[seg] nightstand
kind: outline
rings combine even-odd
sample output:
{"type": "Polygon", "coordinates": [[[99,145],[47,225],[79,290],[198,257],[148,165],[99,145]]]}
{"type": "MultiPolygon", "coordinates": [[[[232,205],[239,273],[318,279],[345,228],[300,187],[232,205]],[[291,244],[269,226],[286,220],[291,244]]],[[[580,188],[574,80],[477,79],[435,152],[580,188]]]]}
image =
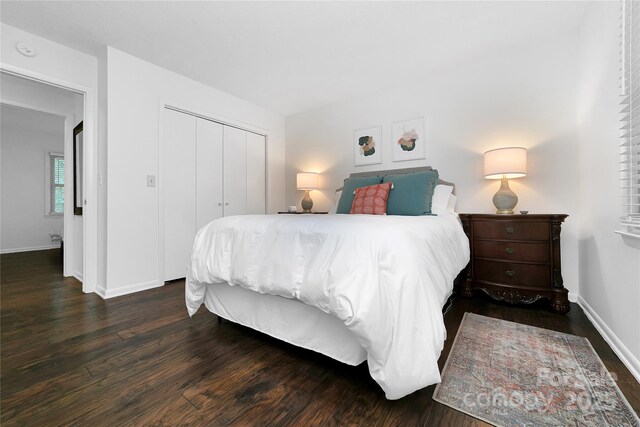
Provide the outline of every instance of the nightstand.
{"type": "Polygon", "coordinates": [[[313,212],[296,212],[280,211],[282,212],[278,212],[278,214],[328,214],[328,212],[317,211],[313,212]]]}
{"type": "Polygon", "coordinates": [[[560,238],[561,226],[567,215],[561,214],[544,214],[508,215],[486,214],[459,214],[464,230],[470,242],[471,258],[466,270],[466,279],[462,284],[462,296],[471,297],[476,290],[484,292],[495,299],[512,303],[530,304],[541,299],[549,299],[553,310],[559,313],[565,313],[569,311],[568,291],[564,288],[561,272],[560,238]]]}

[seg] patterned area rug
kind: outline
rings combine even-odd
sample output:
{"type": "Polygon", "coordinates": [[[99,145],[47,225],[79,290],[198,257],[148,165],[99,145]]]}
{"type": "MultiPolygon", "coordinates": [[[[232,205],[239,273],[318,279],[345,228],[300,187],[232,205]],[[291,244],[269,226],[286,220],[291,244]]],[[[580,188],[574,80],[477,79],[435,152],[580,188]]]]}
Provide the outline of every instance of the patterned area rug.
{"type": "Polygon", "coordinates": [[[586,338],[469,313],[465,314],[444,369],[441,383],[436,387],[433,398],[437,401],[469,415],[498,426],[640,426],[640,421],[586,338]]]}

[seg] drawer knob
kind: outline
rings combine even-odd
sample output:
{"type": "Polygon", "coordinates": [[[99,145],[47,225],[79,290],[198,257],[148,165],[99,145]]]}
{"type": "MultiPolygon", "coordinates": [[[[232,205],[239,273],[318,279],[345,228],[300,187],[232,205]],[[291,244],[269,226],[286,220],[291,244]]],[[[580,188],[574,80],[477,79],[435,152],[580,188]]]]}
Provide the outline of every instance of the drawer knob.
{"type": "Polygon", "coordinates": [[[506,276],[511,278],[515,276],[516,272],[512,270],[506,270],[505,273],[506,276]]]}
{"type": "Polygon", "coordinates": [[[509,254],[514,254],[514,252],[515,252],[513,248],[507,247],[505,250],[506,253],[509,254]]]}
{"type": "Polygon", "coordinates": [[[514,232],[514,228],[512,227],[506,227],[506,230],[505,230],[507,234],[513,234],[514,232]]]}

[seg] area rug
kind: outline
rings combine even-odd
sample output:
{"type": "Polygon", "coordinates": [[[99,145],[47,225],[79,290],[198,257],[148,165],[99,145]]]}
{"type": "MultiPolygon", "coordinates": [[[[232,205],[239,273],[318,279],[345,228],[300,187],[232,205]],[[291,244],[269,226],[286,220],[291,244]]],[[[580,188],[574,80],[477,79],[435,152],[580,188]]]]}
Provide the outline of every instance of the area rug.
{"type": "Polygon", "coordinates": [[[442,374],[442,382],[436,388],[433,396],[434,400],[489,423],[499,426],[640,426],[640,421],[586,338],[469,313],[465,314],[442,374]]]}

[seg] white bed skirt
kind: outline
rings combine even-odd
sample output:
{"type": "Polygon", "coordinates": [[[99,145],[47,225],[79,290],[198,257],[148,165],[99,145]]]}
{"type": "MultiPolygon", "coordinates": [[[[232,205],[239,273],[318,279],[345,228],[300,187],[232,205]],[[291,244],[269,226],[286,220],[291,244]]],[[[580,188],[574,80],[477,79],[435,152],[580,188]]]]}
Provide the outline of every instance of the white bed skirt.
{"type": "Polygon", "coordinates": [[[238,286],[230,286],[226,283],[207,284],[204,302],[207,309],[218,316],[269,335],[288,343],[320,353],[346,364],[356,366],[367,359],[367,354],[356,338],[339,319],[326,313],[315,307],[307,305],[299,301],[278,296],[258,293],[238,286]]]}

